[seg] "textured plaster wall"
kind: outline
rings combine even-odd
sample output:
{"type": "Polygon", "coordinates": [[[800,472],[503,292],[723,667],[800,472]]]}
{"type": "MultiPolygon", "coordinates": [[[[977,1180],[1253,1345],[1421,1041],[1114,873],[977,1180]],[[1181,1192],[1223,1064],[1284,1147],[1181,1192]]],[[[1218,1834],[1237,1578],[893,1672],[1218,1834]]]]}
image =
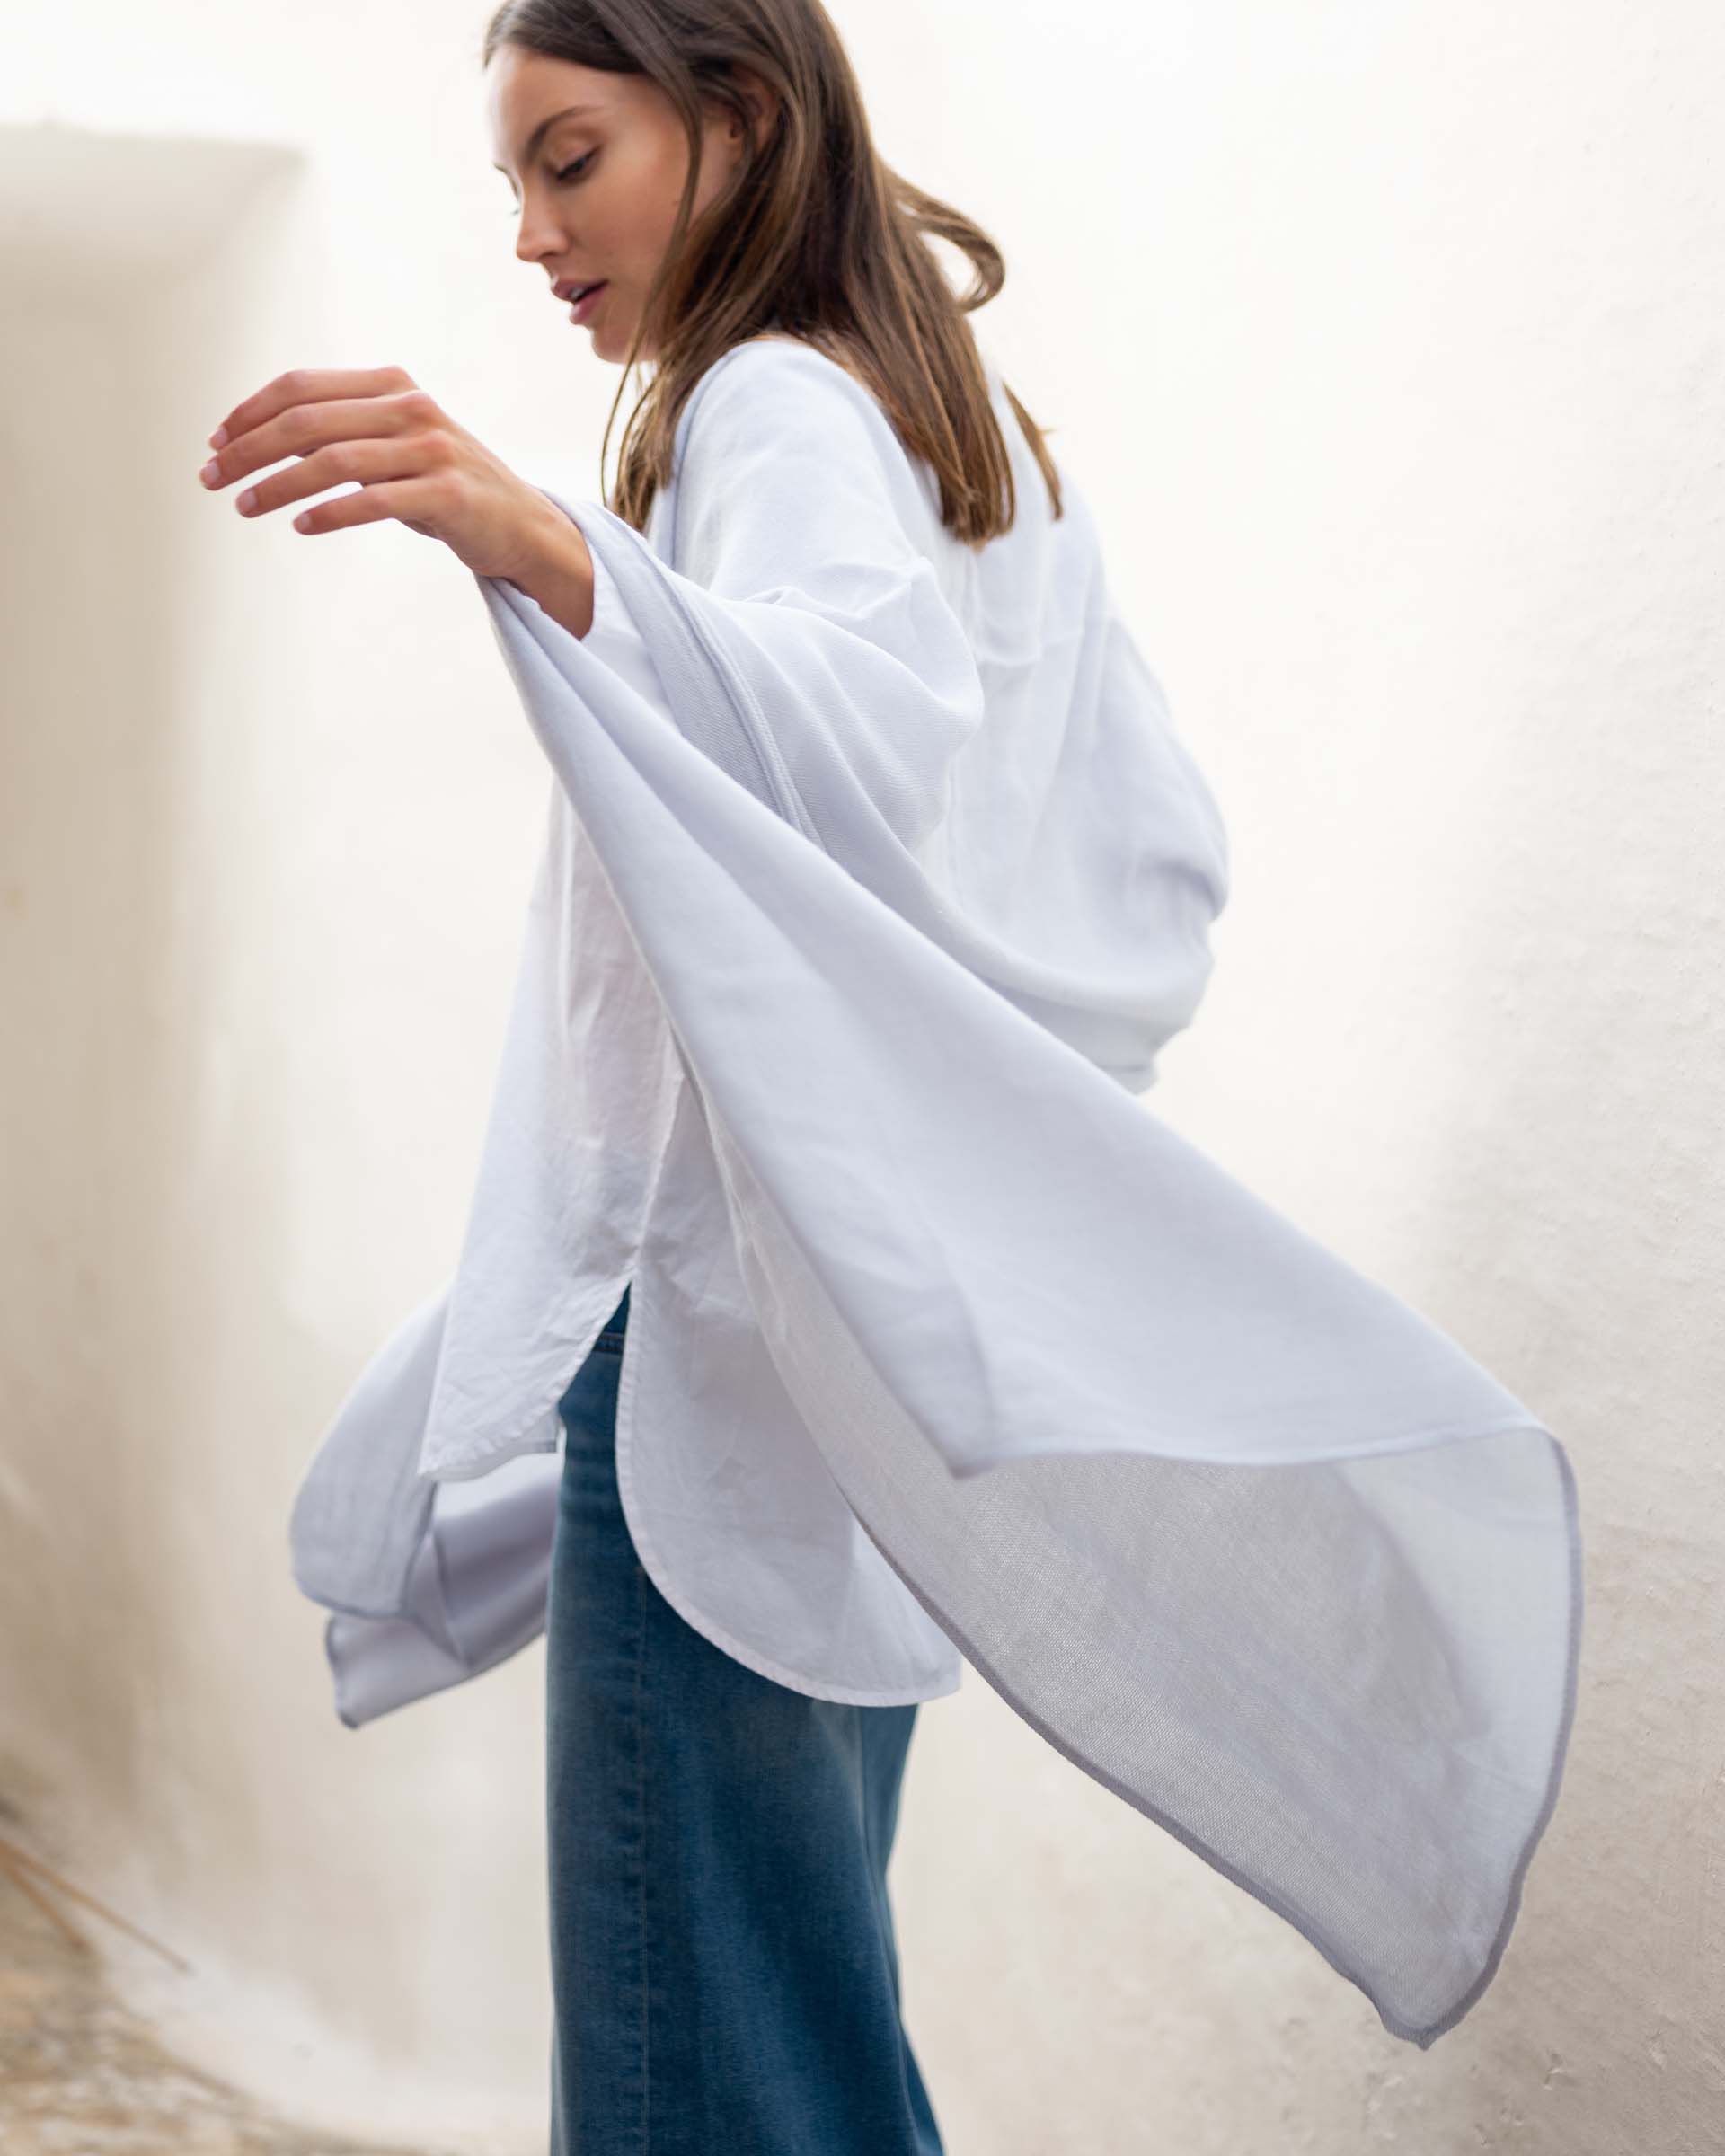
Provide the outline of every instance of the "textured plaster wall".
{"type": "MultiPolygon", "coordinates": [[[[1211,996],[1154,1105],[1293,1217],[1453,1331],[1563,1436],[1579,1477],[1589,1577],[1581,1694],[1565,1787],[1494,1987],[1430,2054],[1399,2044],[1298,1936],[1049,1751],[973,1676],[918,1726],[894,1869],[909,2021],[955,2156],[1153,2151],[1709,2152],[1725,2118],[1725,1470],[1721,1463],[1721,747],[1725,229],[1714,112],[1725,27],[1712,7],[1234,1],[1075,10],[876,0],[837,7],[890,160],[979,217],[1008,252],[1008,290],[979,323],[1101,517],[1121,598],[1229,815],[1237,870],[1211,996]]],[[[249,527],[192,478],[217,415],[286,366],[399,362],[526,473],[590,498],[615,376],[513,256],[509,199],[482,133],[475,9],[361,4],[263,17],[166,0],[145,13],[90,0],[75,35],[44,15],[11,28],[0,110],[0,474],[4,479],[0,1110],[0,1794],[13,1762],[38,1846],[193,1963],[188,1976],[116,1938],[113,1974],[176,2044],[311,2119],[470,2151],[544,2148],[549,2009],[543,1905],[542,1651],[357,1734],[333,1719],[315,1611],[287,1574],[286,1508],[322,1425],[376,1339],[454,1262],[547,784],[465,570],[397,526],[303,540],[279,517],[249,527]]]]}

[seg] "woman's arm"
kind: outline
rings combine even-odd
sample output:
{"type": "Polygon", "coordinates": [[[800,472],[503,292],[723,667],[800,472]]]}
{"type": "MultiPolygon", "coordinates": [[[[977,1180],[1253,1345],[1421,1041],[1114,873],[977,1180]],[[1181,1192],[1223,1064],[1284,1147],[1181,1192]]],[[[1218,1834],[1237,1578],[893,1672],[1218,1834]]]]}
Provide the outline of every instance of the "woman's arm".
{"type": "Polygon", "coordinates": [[[508,579],[551,618],[577,638],[585,639],[595,623],[595,561],[579,526],[547,499],[547,516],[543,532],[536,531],[528,562],[508,579]]]}

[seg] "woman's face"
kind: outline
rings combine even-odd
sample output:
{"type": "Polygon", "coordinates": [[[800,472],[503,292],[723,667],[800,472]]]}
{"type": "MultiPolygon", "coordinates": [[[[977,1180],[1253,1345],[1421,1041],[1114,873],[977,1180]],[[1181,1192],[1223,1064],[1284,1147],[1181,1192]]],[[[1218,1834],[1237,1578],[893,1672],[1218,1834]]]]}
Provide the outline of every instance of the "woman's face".
{"type": "MultiPolygon", "coordinates": [[[[687,143],[676,108],[649,76],[596,70],[504,43],[487,66],[488,103],[494,161],[508,180],[520,208],[516,252],[524,261],[542,266],[550,287],[604,282],[582,310],[579,325],[588,331],[597,357],[619,365],[625,361],[650,286],[669,242],[688,165],[687,143]]],[[[734,119],[714,115],[703,120],[702,163],[692,214],[696,216],[724,187],[746,153],[741,127],[734,119]]]]}

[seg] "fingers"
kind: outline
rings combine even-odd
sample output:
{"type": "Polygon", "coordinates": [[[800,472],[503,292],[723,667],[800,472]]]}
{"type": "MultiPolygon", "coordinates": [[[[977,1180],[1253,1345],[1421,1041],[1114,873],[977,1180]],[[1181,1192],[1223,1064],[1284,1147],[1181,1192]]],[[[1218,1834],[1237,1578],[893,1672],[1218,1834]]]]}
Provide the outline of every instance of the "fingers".
{"type": "Polygon", "coordinates": [[[296,369],[286,371],[228,412],[208,439],[210,447],[217,449],[292,405],[333,397],[373,395],[414,386],[405,369],[394,366],[371,369],[296,369]]]}
{"type": "Polygon", "coordinates": [[[395,435],[440,418],[437,403],[398,368],[370,370],[297,370],[283,376],[234,409],[218,432],[229,436],[199,473],[207,487],[214,489],[289,455],[305,455],[330,443],[355,437],[395,435]]]}
{"type": "MultiPolygon", "coordinates": [[[[305,455],[299,462],[271,473],[237,497],[234,507],[241,514],[255,517],[345,482],[356,482],[370,490],[381,482],[425,476],[443,470],[452,460],[454,447],[447,435],[429,431],[420,434],[367,439],[342,438],[305,455]]],[[[305,517],[294,520],[300,530],[332,528],[327,522],[308,522],[305,517]]]]}
{"type": "Polygon", "coordinates": [[[435,535],[443,498],[441,475],[420,476],[366,485],[363,489],[320,502],[293,519],[296,530],[321,533],[394,517],[427,535],[435,535]]]}

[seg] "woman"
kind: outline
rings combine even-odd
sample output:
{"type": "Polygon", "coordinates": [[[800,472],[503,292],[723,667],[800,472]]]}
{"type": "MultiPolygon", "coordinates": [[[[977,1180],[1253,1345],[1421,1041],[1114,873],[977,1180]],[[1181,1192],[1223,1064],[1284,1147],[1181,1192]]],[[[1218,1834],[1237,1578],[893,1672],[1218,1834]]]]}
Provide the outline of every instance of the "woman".
{"type": "Polygon", "coordinates": [[[1108,592],[1093,523],[963,319],[1001,280],[984,236],[880,163],[832,28],[811,4],[649,4],[505,6],[487,33],[494,150],[522,212],[518,241],[607,360],[654,367],[612,506],[563,503],[510,473],[394,369],[282,376],[228,415],[209,484],[299,455],[254,489],[259,510],[358,479],[296,521],[316,533],[393,516],[448,545],[472,571],[555,782],[491,1127],[456,1274],[383,1346],[342,1405],[295,1508],[296,1577],[324,1605],[343,1718],[356,1722],[474,1674],[547,1630],[557,2135],[564,2147],[875,2151],[940,2145],[901,2025],[885,1869],[912,1715],[973,1664],[1049,1742],[1294,1923],[1401,2037],[1429,2046],[1490,1983],[1555,1797],[1572,1709],[1581,1606],[1573,1482],[1556,1439],[1453,1341],[1274,1213],[1136,1103],[1202,995],[1227,874],[1221,819],[1108,592]],[[977,288],[954,300],[925,245],[938,233],[971,255],[977,288]]]}

